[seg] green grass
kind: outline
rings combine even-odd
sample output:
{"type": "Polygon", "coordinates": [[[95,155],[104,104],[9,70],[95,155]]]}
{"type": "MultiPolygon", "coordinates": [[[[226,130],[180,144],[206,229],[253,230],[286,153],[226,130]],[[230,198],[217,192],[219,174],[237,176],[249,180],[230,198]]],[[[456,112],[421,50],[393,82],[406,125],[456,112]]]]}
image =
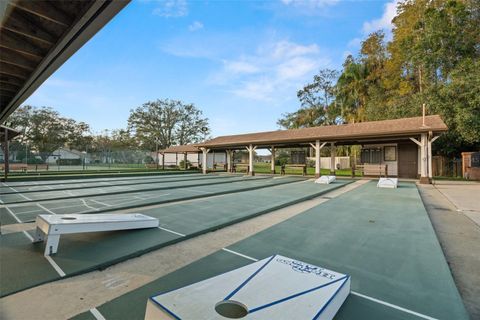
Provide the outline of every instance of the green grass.
{"type": "MultiPolygon", "coordinates": [[[[271,163],[254,163],[254,169],[255,173],[271,173],[271,163]]],[[[285,172],[287,174],[295,174],[302,175],[302,168],[295,169],[286,167],[285,172]]],[[[342,169],[335,172],[337,176],[351,176],[351,169],[342,169]]],[[[307,167],[307,175],[315,175],[315,168],[311,167],[307,167]]],[[[326,175],[330,174],[330,169],[321,169],[321,174],[326,175]]],[[[275,171],[278,175],[281,171],[281,166],[277,165],[275,167],[275,171]]],[[[361,172],[357,170],[356,172],[356,176],[361,176],[361,172]]]]}

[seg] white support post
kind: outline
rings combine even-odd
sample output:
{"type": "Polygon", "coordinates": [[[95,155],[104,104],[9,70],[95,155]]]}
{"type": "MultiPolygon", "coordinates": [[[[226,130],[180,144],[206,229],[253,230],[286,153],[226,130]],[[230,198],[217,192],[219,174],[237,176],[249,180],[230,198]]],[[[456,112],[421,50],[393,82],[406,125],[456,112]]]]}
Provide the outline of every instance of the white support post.
{"type": "Polygon", "coordinates": [[[422,133],[420,141],[414,138],[410,138],[410,140],[417,144],[419,146],[420,150],[420,183],[425,184],[426,184],[430,183],[429,178],[428,167],[429,169],[428,158],[428,153],[429,155],[428,146],[428,137],[426,133],[422,133]]]}
{"type": "Polygon", "coordinates": [[[319,178],[321,175],[321,167],[320,154],[320,150],[328,143],[326,142],[325,142],[320,145],[320,140],[316,140],[315,144],[311,143],[310,142],[310,146],[314,149],[315,153],[315,174],[316,178],[319,178]]]}
{"type": "Polygon", "coordinates": [[[209,149],[202,147],[199,149],[202,151],[203,155],[202,164],[202,168],[203,174],[207,174],[207,155],[210,150],[211,149],[209,149]]]}
{"type": "Polygon", "coordinates": [[[270,151],[271,153],[271,173],[274,174],[275,174],[275,150],[274,146],[272,146],[270,151]]]}
{"type": "Polygon", "coordinates": [[[249,172],[248,174],[252,176],[254,175],[253,162],[253,153],[256,149],[257,147],[250,144],[247,148],[246,146],[246,148],[249,153],[249,172]]]}
{"type": "Polygon", "coordinates": [[[336,150],[334,142],[331,142],[331,158],[330,173],[331,175],[335,175],[335,166],[336,150]]]}
{"type": "Polygon", "coordinates": [[[232,158],[232,150],[226,150],[226,156],[227,168],[227,172],[232,172],[232,165],[231,167],[232,160],[231,162],[232,158]]]}
{"type": "Polygon", "coordinates": [[[432,155],[432,143],[440,136],[433,137],[430,135],[429,134],[428,145],[428,172],[429,182],[431,183],[433,178],[432,155]]]}

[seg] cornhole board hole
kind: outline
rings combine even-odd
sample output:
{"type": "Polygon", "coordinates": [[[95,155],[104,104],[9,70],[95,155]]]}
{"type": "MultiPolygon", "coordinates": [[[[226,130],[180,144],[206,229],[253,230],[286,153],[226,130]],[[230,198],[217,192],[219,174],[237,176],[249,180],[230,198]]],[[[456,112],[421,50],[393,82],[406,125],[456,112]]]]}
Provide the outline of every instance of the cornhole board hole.
{"type": "Polygon", "coordinates": [[[147,301],[145,320],[184,319],[318,319],[324,320],[333,318],[347,297],[350,291],[350,276],[278,255],[270,257],[240,268],[182,288],[151,297],[147,301]]]}
{"type": "Polygon", "coordinates": [[[328,176],[324,175],[326,176],[322,176],[315,180],[315,183],[324,184],[329,184],[335,181],[336,179],[336,177],[334,176],[328,176]]]}
{"type": "Polygon", "coordinates": [[[377,187],[382,188],[397,188],[398,184],[398,178],[380,178],[377,184],[377,187]]]}
{"type": "Polygon", "coordinates": [[[61,215],[38,215],[36,219],[36,232],[33,242],[40,242],[46,240],[46,245],[44,255],[47,256],[56,253],[59,245],[60,237],[63,234],[84,233],[91,232],[112,231],[158,227],[159,223],[158,219],[142,214],[63,214],[61,215]]]}

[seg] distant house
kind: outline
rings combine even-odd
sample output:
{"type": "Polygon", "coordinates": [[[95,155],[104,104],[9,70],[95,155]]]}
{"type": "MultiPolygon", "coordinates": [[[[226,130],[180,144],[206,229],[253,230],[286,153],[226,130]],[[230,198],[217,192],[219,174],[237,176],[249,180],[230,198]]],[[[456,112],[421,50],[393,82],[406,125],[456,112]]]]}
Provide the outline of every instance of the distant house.
{"type": "Polygon", "coordinates": [[[85,163],[90,163],[90,156],[87,154],[80,151],[73,149],[59,148],[53,152],[52,153],[46,160],[47,165],[48,164],[57,164],[58,159],[69,160],[80,160],[80,162],[85,158],[85,163]]]}
{"type": "MultiPolygon", "coordinates": [[[[258,155],[255,157],[258,162],[269,163],[271,163],[271,155],[258,155]]],[[[248,160],[248,157],[246,157],[245,162],[245,164],[248,160]]],[[[247,154],[246,156],[248,156],[247,154]]]]}

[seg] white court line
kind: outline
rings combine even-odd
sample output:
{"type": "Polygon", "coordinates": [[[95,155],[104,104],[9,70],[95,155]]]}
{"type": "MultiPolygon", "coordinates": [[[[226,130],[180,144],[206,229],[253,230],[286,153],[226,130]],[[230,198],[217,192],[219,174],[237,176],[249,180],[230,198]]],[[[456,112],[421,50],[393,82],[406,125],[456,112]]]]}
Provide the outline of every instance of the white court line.
{"type": "Polygon", "coordinates": [[[31,210],[22,212],[18,212],[16,213],[17,217],[18,215],[29,214],[37,212],[41,212],[40,213],[44,211],[40,209],[35,209],[37,210],[31,210]]]}
{"type": "Polygon", "coordinates": [[[52,258],[53,257],[48,256],[44,256],[47,260],[57,272],[61,277],[64,277],[66,274],[64,272],[56,263],[52,258]]]}
{"type": "Polygon", "coordinates": [[[26,231],[23,231],[24,235],[31,241],[33,242],[34,240],[32,236],[26,231]]]}
{"type": "Polygon", "coordinates": [[[37,206],[46,211],[54,215],[56,215],[56,213],[50,210],[39,203],[36,203],[37,206]]]}
{"type": "Polygon", "coordinates": [[[15,192],[20,196],[29,201],[31,201],[33,200],[28,197],[19,192],[15,189],[12,187],[8,186],[9,188],[15,192]]]}
{"type": "Polygon", "coordinates": [[[221,249],[228,252],[242,257],[253,261],[259,261],[258,259],[245,255],[242,254],[232,250],[225,248],[223,248],[221,249]]]}
{"type": "Polygon", "coordinates": [[[170,230],[162,227],[158,227],[159,229],[175,234],[180,236],[185,237],[186,235],[170,230]]]}
{"type": "Polygon", "coordinates": [[[89,310],[91,314],[95,317],[96,320],[106,320],[103,316],[96,308],[93,308],[89,310]]]}
{"type": "Polygon", "coordinates": [[[351,290],[351,294],[355,295],[368,300],[396,309],[419,317],[424,319],[433,320],[439,320],[436,318],[434,318],[408,309],[392,304],[385,301],[381,300],[368,296],[359,293],[351,290]]]}
{"type": "Polygon", "coordinates": [[[81,200],[86,207],[92,209],[96,211],[100,210],[99,209],[91,206],[86,203],[85,199],[82,198],[81,200]]]}
{"type": "Polygon", "coordinates": [[[90,200],[90,201],[95,202],[95,203],[109,207],[113,206],[113,205],[102,202],[97,200],[91,199],[90,200]]]}
{"type": "Polygon", "coordinates": [[[4,208],[12,215],[13,218],[19,223],[23,223],[15,214],[15,212],[14,214],[12,210],[11,212],[11,209],[7,207],[4,208]]]}
{"type": "MultiPolygon", "coordinates": [[[[421,318],[429,320],[439,320],[436,318],[434,318],[414,311],[389,303],[385,301],[381,300],[365,295],[359,293],[355,291],[351,291],[351,294],[355,295],[362,298],[378,303],[397,310],[414,315],[421,318]]],[[[259,261],[258,259],[242,254],[232,250],[226,248],[222,248],[222,250],[226,251],[241,257],[254,261],[259,261]]]]}

